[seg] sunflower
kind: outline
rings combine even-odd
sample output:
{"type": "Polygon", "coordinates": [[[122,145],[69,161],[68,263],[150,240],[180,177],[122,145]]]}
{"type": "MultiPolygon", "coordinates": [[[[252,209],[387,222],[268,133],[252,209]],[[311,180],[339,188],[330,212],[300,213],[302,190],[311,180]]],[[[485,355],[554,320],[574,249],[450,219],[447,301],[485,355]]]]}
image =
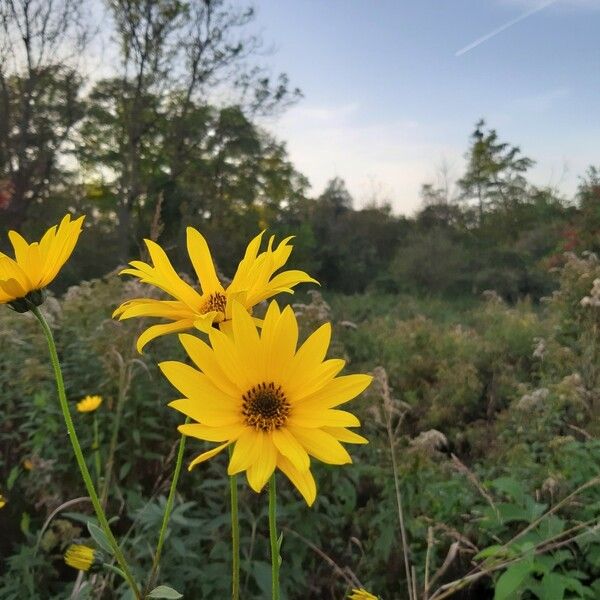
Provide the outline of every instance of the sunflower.
{"type": "Polygon", "coordinates": [[[26,312],[33,306],[39,306],[44,300],[44,288],[55,279],[60,270],[72,253],[80,234],[84,217],[71,221],[70,215],[66,215],[58,226],[51,227],[44,235],[40,241],[29,244],[17,231],[10,231],[8,235],[14,249],[15,259],[0,252],[0,304],[7,304],[19,312],[26,312]]]}
{"type": "Polygon", "coordinates": [[[255,305],[281,292],[293,293],[293,287],[302,282],[318,283],[306,273],[299,270],[287,270],[274,275],[287,261],[291,253],[290,237],[286,238],[273,249],[274,237],[270,238],[266,251],[259,253],[263,232],[254,238],[248,245],[243,259],[239,264],[232,281],[226,288],[219,281],[208,245],[204,237],[192,227],[187,227],[187,247],[190,259],[199,281],[201,293],[178,276],[163,249],[150,239],[145,241],[153,265],[138,261],[131,261],[131,268],[124,269],[120,274],[129,274],[168,293],[174,300],[133,299],[124,303],[115,310],[113,317],[123,319],[138,317],[156,317],[165,319],[172,322],[150,326],[138,339],[137,348],[140,353],[148,342],[159,336],[195,327],[207,333],[216,322],[221,324],[231,319],[232,300],[236,300],[249,310],[255,305]]]}
{"type": "Polygon", "coordinates": [[[72,544],[68,547],[63,559],[67,565],[75,569],[82,571],[87,571],[94,566],[98,566],[101,562],[98,552],[94,548],[81,544],[72,544]]]}
{"type": "Polygon", "coordinates": [[[88,395],[76,404],[77,411],[82,413],[95,411],[101,405],[103,400],[101,396],[96,395],[92,396],[88,395]]]}
{"type": "Polygon", "coordinates": [[[374,595],[362,588],[352,589],[352,594],[348,596],[348,600],[378,600],[377,596],[374,595]]]}
{"type": "Polygon", "coordinates": [[[185,396],[169,405],[197,422],[180,426],[179,431],[186,435],[221,444],[195,458],[189,465],[189,469],[214,456],[230,445],[234,445],[228,468],[229,475],[245,471],[250,485],[256,492],[260,491],[277,467],[291,480],[310,506],[316,498],[316,485],[310,470],[310,456],[329,464],[339,465],[352,462],[348,453],[341,443],[367,443],[366,439],[347,428],[361,425],[353,414],[334,408],[360,394],[371,382],[371,376],[359,374],[336,377],[346,363],[339,359],[324,360],[330,342],[331,324],[322,325],[297,350],[298,326],[293,310],[287,306],[282,312],[274,300],[268,307],[260,336],[254,321],[241,304],[232,302],[232,331],[229,335],[215,328],[209,331],[210,346],[190,334],[179,335],[181,342],[197,368],[175,361],[164,362],[159,365],[166,378],[185,396]]]}

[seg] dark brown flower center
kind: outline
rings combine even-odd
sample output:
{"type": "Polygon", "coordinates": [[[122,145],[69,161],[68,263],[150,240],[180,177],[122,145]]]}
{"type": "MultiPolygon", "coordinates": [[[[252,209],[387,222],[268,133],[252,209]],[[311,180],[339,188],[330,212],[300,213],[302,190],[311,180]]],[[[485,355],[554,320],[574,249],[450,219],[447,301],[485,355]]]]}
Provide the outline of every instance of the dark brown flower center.
{"type": "Polygon", "coordinates": [[[206,299],[202,308],[203,314],[214,311],[225,313],[227,299],[225,295],[219,292],[216,292],[209,295],[206,299]]]}
{"type": "Polygon", "coordinates": [[[286,422],[290,412],[291,406],[284,393],[281,387],[272,382],[267,383],[263,382],[249,389],[242,397],[243,401],[242,412],[245,418],[245,424],[249,426],[265,432],[269,432],[282,427],[286,422]]]}

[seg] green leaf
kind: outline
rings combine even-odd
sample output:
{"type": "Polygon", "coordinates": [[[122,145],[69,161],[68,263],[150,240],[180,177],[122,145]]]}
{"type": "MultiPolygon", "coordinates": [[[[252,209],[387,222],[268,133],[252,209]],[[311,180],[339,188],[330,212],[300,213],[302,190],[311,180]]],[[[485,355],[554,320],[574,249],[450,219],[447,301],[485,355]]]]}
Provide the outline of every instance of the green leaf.
{"type": "Polygon", "coordinates": [[[508,477],[501,477],[492,481],[491,484],[494,488],[501,492],[502,492],[513,500],[522,505],[525,503],[526,495],[523,485],[515,479],[508,477]]]}
{"type": "Polygon", "coordinates": [[[20,473],[20,469],[17,467],[13,467],[10,472],[7,481],[6,486],[8,491],[10,491],[14,485],[15,482],[17,478],[20,473]]]}
{"type": "Polygon", "coordinates": [[[562,575],[554,573],[547,573],[543,578],[541,584],[542,598],[551,598],[554,600],[563,600],[566,586],[565,583],[565,579],[562,575]]]}
{"type": "Polygon", "coordinates": [[[492,557],[497,558],[508,558],[515,553],[509,548],[501,545],[496,544],[488,547],[479,552],[473,559],[478,560],[492,557]]]}
{"type": "Polygon", "coordinates": [[[23,512],[21,517],[20,526],[21,532],[27,537],[30,533],[29,529],[30,525],[30,516],[27,512],[23,512]]]}
{"type": "Polygon", "coordinates": [[[282,531],[279,536],[278,541],[277,539],[278,557],[278,562],[280,568],[282,564],[281,550],[283,539],[283,531],[282,531]]]}
{"type": "Polygon", "coordinates": [[[147,598],[153,598],[170,599],[175,600],[183,597],[184,596],[172,588],[164,585],[160,585],[152,590],[148,595],[147,598]]]}
{"type": "Polygon", "coordinates": [[[99,547],[108,553],[112,556],[113,555],[113,551],[102,529],[96,525],[88,521],[87,523],[87,527],[90,534],[99,547]]]}
{"type": "Polygon", "coordinates": [[[108,563],[103,563],[103,567],[110,571],[119,575],[123,580],[127,581],[127,579],[124,572],[119,568],[112,565],[108,563]]]}
{"type": "Polygon", "coordinates": [[[121,481],[127,476],[130,471],[132,467],[132,463],[130,462],[125,462],[120,468],[118,477],[119,481],[121,481]]]}
{"type": "Polygon", "coordinates": [[[515,594],[521,586],[531,571],[531,565],[527,562],[523,561],[509,567],[499,578],[496,583],[495,590],[494,600],[516,600],[517,596],[515,594]]]}
{"type": "Polygon", "coordinates": [[[271,592],[271,564],[261,561],[256,561],[252,563],[252,571],[256,582],[260,590],[265,596],[271,592]]]}

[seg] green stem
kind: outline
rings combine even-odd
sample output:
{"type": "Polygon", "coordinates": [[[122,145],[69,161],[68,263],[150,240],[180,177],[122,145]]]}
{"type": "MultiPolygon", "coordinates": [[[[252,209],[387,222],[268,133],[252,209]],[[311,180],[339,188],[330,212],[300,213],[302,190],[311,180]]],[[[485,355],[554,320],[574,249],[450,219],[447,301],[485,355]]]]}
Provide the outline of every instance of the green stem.
{"type": "Polygon", "coordinates": [[[277,515],[276,506],[276,484],[275,473],[273,473],[269,482],[269,522],[270,544],[272,568],[272,600],[279,600],[280,596],[279,581],[279,574],[280,558],[278,544],[276,522],[277,515]]]}
{"type": "Polygon", "coordinates": [[[54,372],[60,404],[63,415],[73,449],[85,486],[94,508],[99,523],[110,545],[116,559],[136,599],[141,599],[140,593],[119,545],[113,535],[95,489],[94,485],[85,461],[68,406],[62,374],[55,343],[50,327],[37,307],[32,307],[31,310],[38,320],[46,337],[51,361],[54,372]]]}
{"type": "Polygon", "coordinates": [[[99,488],[101,477],[101,459],[99,451],[99,439],[98,422],[96,413],[94,411],[93,420],[93,442],[94,462],[96,474],[96,484],[99,488]]]}
{"type": "MultiPolygon", "coordinates": [[[[230,485],[231,515],[232,554],[232,600],[238,600],[240,587],[240,543],[239,522],[238,499],[238,494],[237,475],[233,475],[229,477],[230,485]]],[[[229,448],[230,457],[232,452],[231,445],[229,448]]]]}
{"type": "MultiPolygon", "coordinates": [[[[186,441],[186,436],[182,434],[179,443],[178,451],[175,468],[164,513],[156,549],[154,556],[152,568],[147,587],[147,592],[153,588],[158,571],[163,546],[165,541],[168,524],[172,512],[176,490],[181,471],[186,441]]],[[[186,424],[191,420],[187,417],[185,422],[186,424]]]]}

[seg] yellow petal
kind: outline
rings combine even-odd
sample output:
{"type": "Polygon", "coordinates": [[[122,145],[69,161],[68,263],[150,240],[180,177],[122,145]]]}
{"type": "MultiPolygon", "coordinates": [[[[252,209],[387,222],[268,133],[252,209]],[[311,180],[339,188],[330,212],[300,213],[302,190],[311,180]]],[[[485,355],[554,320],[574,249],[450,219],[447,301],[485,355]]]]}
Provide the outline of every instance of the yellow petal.
{"type": "Polygon", "coordinates": [[[185,303],[191,308],[198,311],[202,304],[202,298],[200,294],[178,276],[171,264],[164,250],[157,244],[151,240],[145,240],[154,268],[150,267],[150,273],[152,273],[152,281],[147,281],[185,303]]]}
{"type": "Polygon", "coordinates": [[[179,432],[187,436],[194,437],[198,439],[215,442],[232,441],[236,440],[245,429],[244,425],[240,423],[228,426],[212,427],[203,424],[195,423],[180,425],[178,428],[179,432]]]}
{"type": "Polygon", "coordinates": [[[293,485],[297,488],[304,498],[308,506],[312,506],[316,498],[316,486],[315,481],[310,469],[302,471],[298,470],[290,460],[281,454],[277,458],[277,467],[286,475],[293,485]]]}
{"type": "Polygon", "coordinates": [[[236,381],[240,389],[247,390],[256,382],[251,369],[251,365],[245,364],[241,359],[239,349],[227,335],[218,330],[213,328],[209,333],[210,343],[214,351],[216,359],[228,379],[236,381]]]}
{"type": "Polygon", "coordinates": [[[168,406],[184,414],[201,423],[210,427],[221,427],[234,426],[241,423],[241,416],[239,411],[219,406],[217,407],[213,404],[197,400],[183,399],[171,401],[168,406]]]}
{"type": "Polygon", "coordinates": [[[346,411],[338,410],[315,408],[305,408],[302,403],[299,408],[294,407],[293,411],[288,420],[289,424],[309,428],[318,428],[326,426],[333,427],[356,427],[360,426],[360,422],[356,416],[346,411]]]}
{"type": "Polygon", "coordinates": [[[263,372],[267,373],[268,355],[266,349],[272,347],[274,342],[273,341],[276,330],[276,326],[281,316],[281,312],[277,303],[274,299],[269,304],[263,321],[260,339],[261,341],[261,348],[260,353],[263,358],[263,363],[262,368],[263,372]]]}
{"type": "Polygon", "coordinates": [[[180,334],[179,338],[183,346],[191,359],[196,365],[210,380],[214,386],[222,390],[230,396],[235,397],[242,396],[240,395],[247,390],[241,390],[237,385],[235,381],[227,377],[216,358],[215,354],[212,348],[199,338],[189,334],[180,334]]]}
{"type": "Polygon", "coordinates": [[[219,453],[229,445],[229,441],[225,443],[220,445],[208,451],[203,453],[198,456],[189,464],[188,469],[190,471],[199,464],[206,461],[213,457],[219,453]]]}
{"type": "Polygon", "coordinates": [[[232,475],[246,470],[257,460],[259,451],[262,447],[264,433],[246,427],[245,431],[240,435],[235,444],[228,468],[228,474],[232,475]]]}
{"type": "Polygon", "coordinates": [[[0,284],[14,280],[15,283],[8,286],[16,291],[25,292],[16,298],[21,297],[34,290],[35,289],[31,281],[26,273],[18,263],[9,257],[0,253],[0,284]]]}
{"type": "Polygon", "coordinates": [[[272,431],[272,440],[279,453],[288,458],[295,468],[301,471],[306,471],[310,465],[310,459],[305,449],[286,428],[272,431]]]}
{"type": "Polygon", "coordinates": [[[324,431],[330,434],[338,440],[338,441],[346,443],[365,444],[370,443],[367,439],[360,435],[341,427],[323,427],[324,431]]]}
{"type": "Polygon", "coordinates": [[[346,464],[352,462],[351,458],[343,446],[331,435],[319,429],[308,429],[296,426],[288,425],[289,430],[304,447],[310,455],[328,464],[346,464]]]}
{"type": "Polygon", "coordinates": [[[300,404],[312,407],[329,408],[337,406],[352,399],[365,390],[372,381],[372,375],[354,374],[339,377],[328,383],[320,389],[312,394],[305,396],[300,392],[297,398],[298,406],[300,404]]]}
{"type": "Polygon", "coordinates": [[[248,244],[244,258],[240,262],[230,285],[227,289],[228,292],[236,292],[244,289],[247,285],[247,279],[248,273],[256,259],[264,231],[262,231],[248,244]]]}
{"type": "Polygon", "coordinates": [[[14,250],[15,256],[15,260],[27,276],[31,283],[32,289],[40,287],[42,263],[39,248],[37,243],[28,244],[24,238],[17,232],[11,230],[8,234],[9,238],[14,250]]]}
{"type": "Polygon", "coordinates": [[[41,286],[44,287],[50,283],[56,276],[65,263],[71,255],[75,247],[81,232],[84,217],[82,216],[74,221],[70,222],[70,215],[66,215],[62,220],[57,229],[51,244],[49,253],[44,265],[44,271],[41,286]]]}
{"type": "MultiPolygon", "coordinates": [[[[285,366],[293,359],[296,349],[298,338],[298,328],[297,321],[292,308],[288,306],[282,312],[270,336],[266,338],[265,343],[263,343],[263,351],[265,355],[265,373],[267,378],[271,380],[276,380],[281,376],[285,366]]],[[[263,326],[263,334],[267,325],[263,326]]]]}
{"type": "Polygon", "coordinates": [[[20,283],[14,279],[4,280],[0,279],[0,289],[2,292],[5,299],[4,302],[9,302],[15,299],[22,298],[27,295],[30,290],[22,287],[20,283]]]}
{"type": "Polygon", "coordinates": [[[219,315],[218,311],[210,311],[200,316],[196,315],[196,319],[194,322],[194,327],[200,331],[204,333],[208,334],[213,327],[213,324],[218,321],[219,315]]]}
{"type": "Polygon", "coordinates": [[[345,367],[345,361],[341,359],[330,359],[314,367],[310,368],[303,372],[298,372],[297,376],[291,378],[291,381],[284,376],[283,383],[292,403],[296,402],[297,398],[302,398],[314,393],[323,387],[333,379],[345,367]]]}
{"type": "MultiPolygon", "coordinates": [[[[321,326],[305,340],[296,353],[292,361],[285,366],[282,373],[284,381],[289,382],[292,387],[297,383],[300,385],[305,382],[306,373],[310,373],[315,369],[323,362],[329,346],[331,337],[331,323],[326,323],[321,326]]],[[[263,329],[266,327],[266,320],[263,329]]]]}
{"type": "Polygon", "coordinates": [[[168,380],[185,396],[198,401],[205,405],[215,409],[221,407],[230,409],[239,408],[241,399],[233,398],[227,394],[221,389],[216,387],[207,376],[189,365],[176,361],[166,361],[159,363],[159,367],[168,380]]]}
{"type": "Polygon", "coordinates": [[[260,354],[259,337],[256,326],[252,318],[244,307],[239,302],[234,302],[232,308],[232,320],[234,344],[238,350],[240,359],[256,376],[260,380],[266,375],[261,368],[263,362],[259,360],[260,354]]]}
{"type": "Polygon", "coordinates": [[[15,258],[16,262],[20,264],[25,264],[27,259],[29,249],[29,245],[26,241],[17,231],[11,230],[8,234],[9,239],[12,245],[14,250],[15,258]]]}
{"type": "Polygon", "coordinates": [[[216,292],[224,292],[223,288],[217,276],[212,257],[207,243],[204,237],[198,231],[191,227],[186,228],[187,240],[187,247],[191,262],[197,275],[203,294],[210,294],[216,292]]]}
{"type": "Polygon", "coordinates": [[[247,477],[250,487],[257,492],[261,491],[275,470],[277,457],[277,452],[270,436],[263,434],[261,446],[256,459],[252,465],[247,469],[247,477]]]}
{"type": "Polygon", "coordinates": [[[249,302],[254,305],[269,298],[279,293],[294,293],[293,287],[301,283],[312,283],[319,284],[319,282],[304,272],[299,270],[289,270],[281,273],[272,278],[264,287],[257,289],[256,293],[249,296],[249,302]]]}
{"type": "Polygon", "coordinates": [[[142,298],[127,301],[120,305],[113,313],[113,318],[118,317],[122,320],[137,317],[154,317],[163,318],[175,321],[184,320],[191,320],[196,318],[195,314],[187,305],[180,301],[166,301],[142,298]]]}
{"type": "Polygon", "coordinates": [[[151,341],[156,338],[171,333],[178,332],[192,328],[193,320],[185,319],[176,322],[151,326],[142,333],[138,339],[136,345],[137,350],[140,354],[143,352],[143,348],[151,341]]]}

